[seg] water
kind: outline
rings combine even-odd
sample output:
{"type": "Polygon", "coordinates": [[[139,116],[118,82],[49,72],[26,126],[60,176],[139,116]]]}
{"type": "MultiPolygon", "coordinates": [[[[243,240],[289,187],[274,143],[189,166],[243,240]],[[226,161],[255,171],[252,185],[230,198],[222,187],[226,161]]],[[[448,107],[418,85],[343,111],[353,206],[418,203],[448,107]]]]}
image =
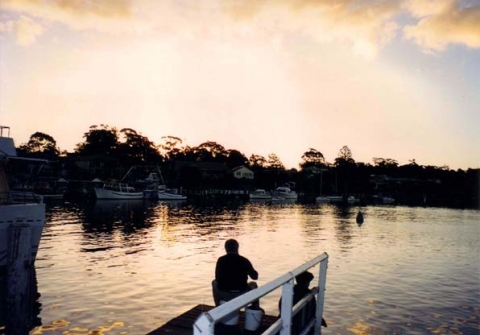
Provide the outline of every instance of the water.
{"type": "MultiPolygon", "coordinates": [[[[359,206],[342,207],[326,204],[321,205],[242,203],[192,205],[186,202],[169,204],[160,202],[128,201],[98,201],[87,205],[68,203],[49,206],[45,229],[36,263],[41,325],[32,330],[32,334],[145,334],[199,303],[213,305],[211,286],[216,259],[224,253],[223,244],[227,238],[236,238],[240,243],[240,253],[249,258],[260,275],[259,286],[270,281],[323,252],[329,254],[324,316],[328,323],[322,334],[480,334],[480,211],[451,209],[373,206],[361,207],[365,220],[360,227],[355,221],[359,206]]],[[[276,315],[280,291],[260,301],[267,314],[276,315]]]]}

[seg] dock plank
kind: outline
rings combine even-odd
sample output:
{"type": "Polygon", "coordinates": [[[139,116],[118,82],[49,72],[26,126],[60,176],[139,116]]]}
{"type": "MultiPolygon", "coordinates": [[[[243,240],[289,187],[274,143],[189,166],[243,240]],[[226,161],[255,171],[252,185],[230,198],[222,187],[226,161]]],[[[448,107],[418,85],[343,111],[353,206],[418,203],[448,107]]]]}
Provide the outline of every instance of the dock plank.
{"type": "MultiPolygon", "coordinates": [[[[193,334],[193,325],[201,313],[208,311],[214,308],[214,306],[200,304],[196,306],[169,321],[162,326],[148,333],[147,335],[189,335],[193,334]]],[[[273,324],[278,318],[277,316],[265,315],[263,316],[261,325],[257,331],[253,332],[244,329],[245,312],[240,311],[239,325],[235,326],[228,326],[220,323],[215,326],[215,334],[242,335],[253,335],[260,334],[273,324]]]]}

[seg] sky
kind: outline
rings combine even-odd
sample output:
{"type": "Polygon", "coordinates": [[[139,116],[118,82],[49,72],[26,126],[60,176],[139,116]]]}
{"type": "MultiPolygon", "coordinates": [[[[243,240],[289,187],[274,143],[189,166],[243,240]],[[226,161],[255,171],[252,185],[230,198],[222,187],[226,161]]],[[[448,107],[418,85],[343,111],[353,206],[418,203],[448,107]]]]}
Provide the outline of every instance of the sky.
{"type": "Polygon", "coordinates": [[[163,136],[176,136],[192,147],[210,140],[248,156],[276,154],[287,168],[298,168],[302,154],[312,148],[320,151],[328,162],[333,163],[343,145],[349,146],[355,161],[373,164],[373,157],[396,159],[401,166],[414,159],[420,165],[448,166],[452,169],[480,168],[480,0],[213,0],[203,1],[171,0],[0,0],[0,125],[9,126],[16,145],[28,142],[30,136],[37,131],[53,136],[61,150],[72,152],[92,125],[105,124],[118,129],[131,128],[160,145],[163,136]]]}

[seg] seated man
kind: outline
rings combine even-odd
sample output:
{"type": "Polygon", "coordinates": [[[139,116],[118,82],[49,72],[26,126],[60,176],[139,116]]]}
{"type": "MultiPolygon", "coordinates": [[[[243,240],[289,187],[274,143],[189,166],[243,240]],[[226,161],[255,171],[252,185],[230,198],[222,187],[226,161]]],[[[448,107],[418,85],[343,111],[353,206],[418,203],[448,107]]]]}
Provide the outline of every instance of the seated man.
{"type": "Polygon", "coordinates": [[[257,288],[257,284],[254,282],[247,283],[249,277],[254,280],[258,280],[258,273],[253,267],[249,260],[238,253],[239,245],[237,241],[233,239],[230,239],[225,242],[226,255],[219,257],[216,264],[215,275],[215,279],[212,283],[213,295],[216,306],[220,305],[220,301],[228,301],[252,289],[257,288]]]}

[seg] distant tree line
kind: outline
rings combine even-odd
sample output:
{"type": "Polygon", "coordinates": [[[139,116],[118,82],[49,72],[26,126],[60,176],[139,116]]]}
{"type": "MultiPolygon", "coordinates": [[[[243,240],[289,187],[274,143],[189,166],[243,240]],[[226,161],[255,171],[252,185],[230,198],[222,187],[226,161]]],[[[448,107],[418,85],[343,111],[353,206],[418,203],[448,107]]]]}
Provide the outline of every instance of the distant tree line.
{"type": "MultiPolygon", "coordinates": [[[[73,152],[61,151],[53,137],[40,131],[32,134],[28,142],[17,147],[18,156],[46,159],[69,171],[71,176],[78,178],[95,178],[75,169],[72,162],[79,159],[103,159],[104,163],[103,177],[118,178],[130,167],[136,165],[154,165],[159,166],[166,179],[174,177],[175,162],[208,162],[223,163],[230,169],[242,165],[252,170],[255,174],[255,181],[247,187],[270,189],[285,183],[292,183],[297,191],[310,198],[320,194],[359,195],[388,194],[407,204],[416,204],[427,201],[431,205],[479,207],[480,169],[452,170],[447,166],[420,166],[413,158],[408,164],[400,165],[395,159],[374,157],[371,164],[355,161],[349,146],[343,146],[332,163],[327,162],[323,154],[318,149],[310,148],[303,153],[298,169],[286,169],[278,156],[274,152],[265,157],[254,153],[249,158],[237,149],[227,149],[217,142],[209,141],[193,147],[184,144],[180,138],[173,136],[164,136],[159,144],[154,143],[140,133],[130,128],[119,129],[103,124],[91,126],[83,136],[84,141],[77,144],[73,152]],[[386,176],[383,180],[377,176],[386,176]]],[[[225,179],[224,184],[227,188],[242,186],[225,179]]],[[[183,187],[188,186],[186,180],[178,180],[177,185],[183,187]]]]}

